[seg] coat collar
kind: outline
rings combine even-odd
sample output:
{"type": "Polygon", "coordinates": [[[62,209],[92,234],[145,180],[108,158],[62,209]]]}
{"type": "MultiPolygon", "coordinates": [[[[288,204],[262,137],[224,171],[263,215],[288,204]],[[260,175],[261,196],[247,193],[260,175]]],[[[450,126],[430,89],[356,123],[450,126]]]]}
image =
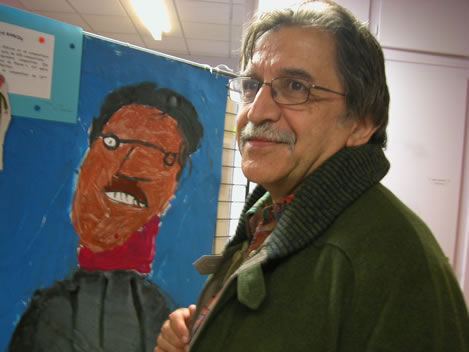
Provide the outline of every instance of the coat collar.
{"type": "MultiPolygon", "coordinates": [[[[266,244],[266,251],[265,260],[278,259],[291,254],[301,249],[324,233],[341,213],[367,190],[378,182],[387,174],[390,165],[384,154],[383,150],[377,145],[368,144],[358,147],[344,148],[325,162],[307,178],[298,189],[292,202],[285,210],[266,244]]],[[[227,247],[240,243],[246,239],[246,221],[244,215],[266,191],[263,187],[257,186],[247,200],[234,237],[227,247]]]]}
{"type": "MultiPolygon", "coordinates": [[[[298,251],[321,236],[331,225],[339,215],[368,189],[379,182],[389,170],[389,163],[380,147],[373,145],[365,145],[360,147],[350,148],[345,148],[329,159],[307,178],[298,189],[292,202],[284,211],[274,230],[258,253],[244,262],[236,272],[237,280],[237,295],[240,302],[251,309],[257,309],[265,298],[266,292],[262,267],[264,263],[290,255],[298,251]]],[[[245,205],[235,236],[227,248],[231,248],[246,239],[246,221],[244,215],[267,191],[259,185],[254,190],[245,205]]]]}

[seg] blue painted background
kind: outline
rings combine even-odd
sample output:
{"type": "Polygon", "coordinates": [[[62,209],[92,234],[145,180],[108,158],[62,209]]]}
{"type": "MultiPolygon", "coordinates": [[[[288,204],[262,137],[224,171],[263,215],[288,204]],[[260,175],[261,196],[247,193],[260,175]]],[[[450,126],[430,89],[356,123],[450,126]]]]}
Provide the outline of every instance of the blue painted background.
{"type": "Polygon", "coordinates": [[[76,268],[78,239],[70,220],[71,205],[80,166],[88,146],[88,130],[93,117],[97,116],[106,95],[118,87],[145,81],[151,81],[180,93],[190,100],[198,112],[204,131],[201,148],[192,155],[192,174],[188,174],[189,164],[185,169],[169,211],[163,218],[156,245],[156,252],[151,279],[170,295],[177,306],[185,306],[195,302],[205,278],[197,273],[191,264],[201,255],[211,252],[215,226],[218,194],[221,177],[221,164],[227,79],[199,68],[149,53],[85,35],[83,41],[83,51],[77,124],[69,124],[14,116],[6,136],[4,151],[4,169],[0,174],[0,280],[2,287],[0,291],[0,351],[5,351],[17,322],[28,305],[28,301],[36,289],[51,286],[55,280],[67,279],[76,268]]]}

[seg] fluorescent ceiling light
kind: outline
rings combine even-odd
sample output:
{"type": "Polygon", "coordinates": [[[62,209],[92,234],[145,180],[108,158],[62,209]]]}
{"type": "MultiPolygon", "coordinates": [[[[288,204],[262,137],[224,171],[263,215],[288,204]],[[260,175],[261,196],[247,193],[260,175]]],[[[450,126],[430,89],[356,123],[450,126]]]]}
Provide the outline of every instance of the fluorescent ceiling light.
{"type": "Polygon", "coordinates": [[[162,40],[162,32],[169,32],[171,28],[169,20],[168,11],[163,0],[132,0],[132,3],[139,17],[145,26],[150,32],[155,40],[162,40]]]}

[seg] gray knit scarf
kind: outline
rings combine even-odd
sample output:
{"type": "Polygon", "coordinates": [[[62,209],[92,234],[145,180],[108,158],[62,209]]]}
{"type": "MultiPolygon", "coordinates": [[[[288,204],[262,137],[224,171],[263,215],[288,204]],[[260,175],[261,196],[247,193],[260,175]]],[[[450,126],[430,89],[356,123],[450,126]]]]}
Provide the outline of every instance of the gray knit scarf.
{"type": "MultiPolygon", "coordinates": [[[[284,257],[304,247],[325,232],[340,214],[366,191],[377,183],[385,176],[389,169],[389,163],[380,147],[375,145],[367,144],[359,147],[344,148],[325,162],[309,176],[305,180],[296,192],[293,200],[283,213],[266,246],[269,259],[284,257]]],[[[252,206],[266,191],[263,187],[257,186],[247,200],[238,225],[236,233],[228,247],[238,244],[246,239],[246,221],[244,215],[252,206]]]]}

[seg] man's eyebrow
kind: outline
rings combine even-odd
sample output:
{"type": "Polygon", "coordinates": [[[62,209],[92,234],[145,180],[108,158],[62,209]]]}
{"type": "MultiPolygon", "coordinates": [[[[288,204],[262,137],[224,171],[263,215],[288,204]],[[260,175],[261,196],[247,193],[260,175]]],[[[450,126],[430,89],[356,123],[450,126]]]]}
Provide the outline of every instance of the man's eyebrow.
{"type": "Polygon", "coordinates": [[[286,76],[294,78],[300,78],[311,82],[315,81],[312,75],[306,71],[302,69],[294,68],[285,68],[280,70],[280,76],[286,76]]]}
{"type": "MultiPolygon", "coordinates": [[[[306,80],[314,83],[314,79],[312,75],[308,72],[302,69],[296,68],[284,68],[280,70],[278,75],[273,78],[288,76],[286,77],[298,78],[306,80]]],[[[251,77],[255,79],[259,79],[259,75],[254,72],[249,70],[244,72],[240,73],[240,77],[251,77]]]]}

